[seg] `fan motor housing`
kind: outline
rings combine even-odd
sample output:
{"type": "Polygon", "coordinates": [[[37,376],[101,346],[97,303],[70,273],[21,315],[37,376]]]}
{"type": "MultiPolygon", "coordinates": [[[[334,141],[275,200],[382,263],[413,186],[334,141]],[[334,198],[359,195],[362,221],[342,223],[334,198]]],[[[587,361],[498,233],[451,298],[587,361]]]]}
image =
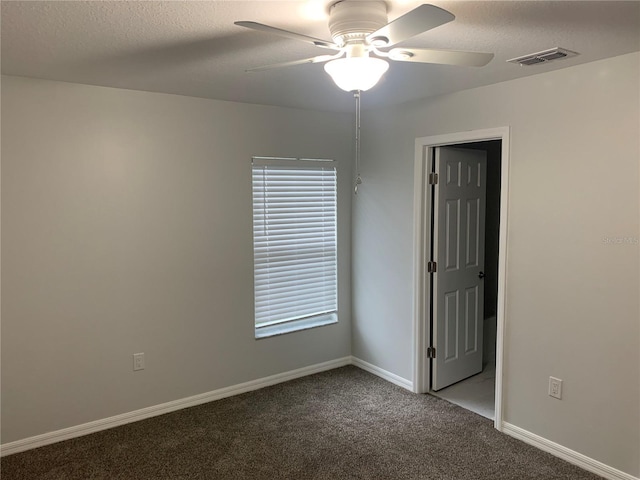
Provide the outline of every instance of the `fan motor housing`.
{"type": "Polygon", "coordinates": [[[331,6],[329,20],[329,28],[334,42],[340,45],[344,45],[354,41],[363,41],[367,35],[374,32],[387,24],[387,4],[383,1],[373,1],[343,0],[331,6]]]}

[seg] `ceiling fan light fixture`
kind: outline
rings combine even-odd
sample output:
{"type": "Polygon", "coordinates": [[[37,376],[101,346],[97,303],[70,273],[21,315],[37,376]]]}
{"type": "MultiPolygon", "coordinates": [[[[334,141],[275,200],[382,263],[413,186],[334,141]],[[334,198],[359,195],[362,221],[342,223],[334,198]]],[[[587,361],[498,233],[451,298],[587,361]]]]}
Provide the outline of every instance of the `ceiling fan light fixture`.
{"type": "Polygon", "coordinates": [[[348,92],[355,91],[366,91],[376,85],[384,73],[389,69],[389,63],[381,58],[365,57],[350,57],[334,60],[325,64],[324,69],[328,73],[339,88],[348,92]]]}

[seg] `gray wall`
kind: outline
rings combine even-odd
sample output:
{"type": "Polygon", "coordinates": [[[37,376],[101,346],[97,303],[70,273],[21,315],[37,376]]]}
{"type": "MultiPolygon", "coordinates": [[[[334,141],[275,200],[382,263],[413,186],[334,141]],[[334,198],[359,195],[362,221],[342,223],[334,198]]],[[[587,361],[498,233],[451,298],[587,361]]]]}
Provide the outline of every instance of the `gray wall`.
{"type": "Polygon", "coordinates": [[[2,78],[2,443],[9,442],[350,355],[350,286],[351,116],[247,105],[184,97],[10,77],[2,78]],[[339,161],[339,324],[256,341],[253,329],[253,298],[251,184],[251,155],[333,158],[339,161]],[[145,352],[146,370],[133,373],[131,354],[145,352]]]}
{"type": "Polygon", "coordinates": [[[510,173],[504,384],[504,421],[636,476],[640,475],[640,414],[639,247],[639,116],[640,54],[636,53],[395,107],[368,111],[363,114],[362,189],[353,202],[353,355],[407,379],[412,379],[413,203],[414,145],[417,137],[504,126],[511,126],[510,173]],[[564,379],[563,400],[559,401],[547,395],[549,375],[564,379]],[[622,237],[637,241],[611,244],[607,239],[622,237]]]}

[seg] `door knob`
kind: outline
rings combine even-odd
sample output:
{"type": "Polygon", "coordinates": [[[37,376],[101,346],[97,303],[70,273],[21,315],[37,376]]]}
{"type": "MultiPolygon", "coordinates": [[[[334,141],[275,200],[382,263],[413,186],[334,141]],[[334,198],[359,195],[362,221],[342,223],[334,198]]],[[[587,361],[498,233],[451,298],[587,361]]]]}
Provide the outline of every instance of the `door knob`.
{"type": "Polygon", "coordinates": [[[485,277],[485,273],[481,271],[478,274],[478,278],[482,279],[483,278],[485,277]]]}

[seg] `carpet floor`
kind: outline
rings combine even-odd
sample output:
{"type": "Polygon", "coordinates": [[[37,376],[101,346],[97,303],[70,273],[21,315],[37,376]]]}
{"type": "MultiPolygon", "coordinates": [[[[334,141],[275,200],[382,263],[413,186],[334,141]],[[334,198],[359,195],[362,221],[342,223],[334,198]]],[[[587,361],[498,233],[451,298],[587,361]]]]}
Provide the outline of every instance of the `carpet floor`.
{"type": "Polygon", "coordinates": [[[2,480],[77,479],[133,480],[164,479],[339,480],[343,479],[514,480],[596,480],[600,478],[495,430],[488,419],[432,396],[413,394],[353,366],[348,366],[232,397],[2,458],[0,462],[2,480]]]}

